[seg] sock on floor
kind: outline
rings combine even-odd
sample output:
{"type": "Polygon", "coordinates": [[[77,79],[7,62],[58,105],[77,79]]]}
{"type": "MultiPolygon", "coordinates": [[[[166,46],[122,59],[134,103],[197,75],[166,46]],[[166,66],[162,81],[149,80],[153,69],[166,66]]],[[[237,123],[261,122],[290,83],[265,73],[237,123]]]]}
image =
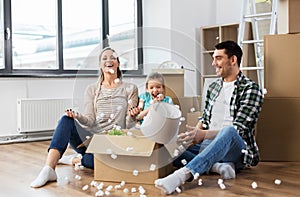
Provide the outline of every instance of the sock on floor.
{"type": "Polygon", "coordinates": [[[47,165],[43,167],[38,176],[31,184],[30,186],[34,188],[36,188],[40,187],[44,185],[49,181],[55,181],[57,180],[57,176],[55,170],[50,167],[50,166],[47,165]]]}
{"type": "Polygon", "coordinates": [[[230,162],[231,163],[215,163],[212,167],[210,171],[213,172],[220,174],[223,179],[234,179],[236,177],[234,164],[230,162]]]}
{"type": "Polygon", "coordinates": [[[72,165],[72,162],[75,157],[76,159],[76,157],[81,159],[82,157],[82,155],[78,153],[76,153],[71,155],[65,156],[64,155],[60,158],[62,159],[59,159],[58,164],[63,164],[72,165]]]}
{"type": "Polygon", "coordinates": [[[164,178],[155,180],[155,183],[154,181],[155,187],[156,187],[162,190],[164,193],[169,194],[173,193],[176,189],[176,188],[180,186],[187,180],[192,176],[189,170],[185,167],[184,167],[180,169],[175,171],[175,172],[164,178]]]}

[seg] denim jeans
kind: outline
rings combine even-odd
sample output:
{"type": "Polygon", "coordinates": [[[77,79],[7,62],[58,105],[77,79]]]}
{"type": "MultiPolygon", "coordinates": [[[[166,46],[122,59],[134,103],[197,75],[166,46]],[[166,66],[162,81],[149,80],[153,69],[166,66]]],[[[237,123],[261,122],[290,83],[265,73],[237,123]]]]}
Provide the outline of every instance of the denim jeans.
{"type": "Polygon", "coordinates": [[[243,160],[243,156],[242,149],[247,148],[243,140],[239,135],[234,127],[228,126],[220,130],[216,137],[212,140],[205,140],[201,143],[195,145],[186,150],[183,154],[174,161],[174,164],[180,165],[179,162],[183,159],[185,159],[189,162],[186,166],[193,174],[197,173],[201,174],[208,173],[214,163],[219,162],[231,162],[235,164],[236,169],[241,169],[244,167],[243,160]]]}
{"type": "Polygon", "coordinates": [[[82,162],[81,160],[82,165],[89,168],[94,169],[94,159],[93,154],[89,153],[86,153],[87,146],[86,148],[85,146],[77,149],[77,146],[81,144],[85,139],[86,141],[86,136],[91,136],[92,134],[84,129],[72,118],[66,117],[68,116],[63,116],[59,121],[57,126],[55,130],[48,150],[51,149],[57,149],[60,153],[61,158],[67,148],[68,144],[78,153],[82,154],[82,162]]]}

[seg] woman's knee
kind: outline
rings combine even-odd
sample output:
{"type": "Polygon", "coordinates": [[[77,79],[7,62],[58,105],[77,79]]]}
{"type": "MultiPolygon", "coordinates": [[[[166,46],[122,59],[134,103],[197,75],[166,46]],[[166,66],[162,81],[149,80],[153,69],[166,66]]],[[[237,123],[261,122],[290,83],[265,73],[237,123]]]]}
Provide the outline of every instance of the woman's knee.
{"type": "Polygon", "coordinates": [[[83,155],[82,160],[81,162],[83,166],[88,167],[86,168],[94,169],[94,155],[90,153],[87,153],[83,155]]]}

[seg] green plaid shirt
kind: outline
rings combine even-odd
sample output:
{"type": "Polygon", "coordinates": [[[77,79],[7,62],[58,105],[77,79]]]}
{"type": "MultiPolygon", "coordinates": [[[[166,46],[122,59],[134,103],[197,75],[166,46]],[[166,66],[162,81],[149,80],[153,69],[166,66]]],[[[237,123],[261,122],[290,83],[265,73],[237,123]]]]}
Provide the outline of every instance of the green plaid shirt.
{"type": "MultiPolygon", "coordinates": [[[[248,166],[254,166],[258,164],[260,158],[259,153],[258,147],[255,141],[255,125],[257,121],[262,106],[263,100],[263,96],[262,92],[257,84],[248,78],[240,72],[237,77],[237,79],[234,84],[234,89],[233,94],[231,98],[230,105],[230,114],[233,118],[233,125],[243,139],[246,145],[246,150],[244,154],[244,164],[248,166]]],[[[215,101],[219,94],[222,88],[223,84],[223,80],[220,78],[215,81],[211,84],[208,89],[202,119],[201,121],[206,125],[210,125],[211,115],[212,109],[215,101]]]]}

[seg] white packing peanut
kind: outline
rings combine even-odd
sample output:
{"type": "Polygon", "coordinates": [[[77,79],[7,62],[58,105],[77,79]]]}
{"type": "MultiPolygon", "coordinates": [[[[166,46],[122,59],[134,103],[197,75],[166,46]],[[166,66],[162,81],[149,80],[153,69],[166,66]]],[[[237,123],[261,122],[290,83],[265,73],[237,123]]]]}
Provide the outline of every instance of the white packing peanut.
{"type": "Polygon", "coordinates": [[[180,120],[181,122],[185,121],[185,117],[181,117],[180,120]]]}
{"type": "Polygon", "coordinates": [[[201,186],[202,186],[203,182],[202,184],[202,179],[199,179],[198,181],[198,185],[201,186]]]}
{"type": "Polygon", "coordinates": [[[137,191],[138,190],[134,187],[131,188],[131,193],[136,193],[137,191]]]}
{"type": "Polygon", "coordinates": [[[149,170],[151,171],[155,171],[156,167],[156,165],[155,164],[151,164],[149,170]]]}
{"type": "Polygon", "coordinates": [[[96,197],[103,196],[104,196],[104,192],[102,190],[98,190],[95,194],[96,197]]]}
{"type": "Polygon", "coordinates": [[[110,196],[110,192],[109,191],[105,191],[105,195],[108,196],[110,196]]]}
{"type": "Polygon", "coordinates": [[[274,183],[277,185],[280,185],[281,184],[281,180],[279,179],[275,179],[274,183]]]}
{"type": "Polygon", "coordinates": [[[175,149],[173,153],[173,156],[176,157],[179,155],[179,150],[175,149]]]}
{"type": "Polygon", "coordinates": [[[175,190],[177,191],[175,192],[181,193],[181,189],[178,187],[177,186],[175,190]]]}
{"type": "Polygon", "coordinates": [[[256,189],[258,186],[256,182],[252,182],[251,186],[252,186],[253,189],[256,189]]]}
{"type": "Polygon", "coordinates": [[[111,154],[111,158],[113,159],[117,159],[118,156],[115,154],[111,154]]]}
{"type": "Polygon", "coordinates": [[[194,180],[198,179],[200,175],[199,173],[195,173],[194,176],[194,180]]]}
{"type": "Polygon", "coordinates": [[[128,188],[124,188],[123,191],[124,193],[128,193],[129,192],[128,188]]]}
{"type": "Polygon", "coordinates": [[[75,175],[75,179],[80,180],[81,180],[81,176],[79,175],[75,175]]]}
{"type": "Polygon", "coordinates": [[[133,174],[134,176],[138,176],[139,172],[138,170],[133,170],[133,174]]]}
{"type": "Polygon", "coordinates": [[[118,78],[117,77],[114,81],[116,84],[120,83],[120,79],[118,78]]]}
{"type": "Polygon", "coordinates": [[[83,165],[79,165],[79,169],[82,170],[85,168],[83,165]]]}
{"type": "Polygon", "coordinates": [[[195,112],[195,108],[193,106],[190,110],[190,112],[195,112]]]}
{"type": "Polygon", "coordinates": [[[185,165],[187,164],[187,161],[184,159],[182,159],[181,162],[184,166],[185,165]]]}
{"type": "Polygon", "coordinates": [[[112,75],[113,74],[116,72],[112,69],[109,69],[109,71],[112,75]]]}
{"type": "Polygon", "coordinates": [[[115,185],[115,187],[113,188],[117,189],[121,189],[122,186],[120,185],[115,185]]]}
{"type": "Polygon", "coordinates": [[[220,185],[219,183],[219,187],[223,190],[226,189],[226,186],[222,183],[220,185]]]}
{"type": "Polygon", "coordinates": [[[126,150],[128,152],[133,151],[133,147],[127,147],[126,150]]]}
{"type": "Polygon", "coordinates": [[[218,179],[218,184],[220,184],[218,185],[223,184],[223,179],[218,179]]]}
{"type": "Polygon", "coordinates": [[[110,184],[106,189],[106,191],[111,191],[113,188],[112,184],[111,186],[110,184]]]}
{"type": "Polygon", "coordinates": [[[124,186],[126,182],[125,181],[121,181],[120,185],[123,186],[124,186]]]}
{"type": "Polygon", "coordinates": [[[84,185],[82,188],[83,191],[85,191],[90,187],[88,185],[84,185]]]}

